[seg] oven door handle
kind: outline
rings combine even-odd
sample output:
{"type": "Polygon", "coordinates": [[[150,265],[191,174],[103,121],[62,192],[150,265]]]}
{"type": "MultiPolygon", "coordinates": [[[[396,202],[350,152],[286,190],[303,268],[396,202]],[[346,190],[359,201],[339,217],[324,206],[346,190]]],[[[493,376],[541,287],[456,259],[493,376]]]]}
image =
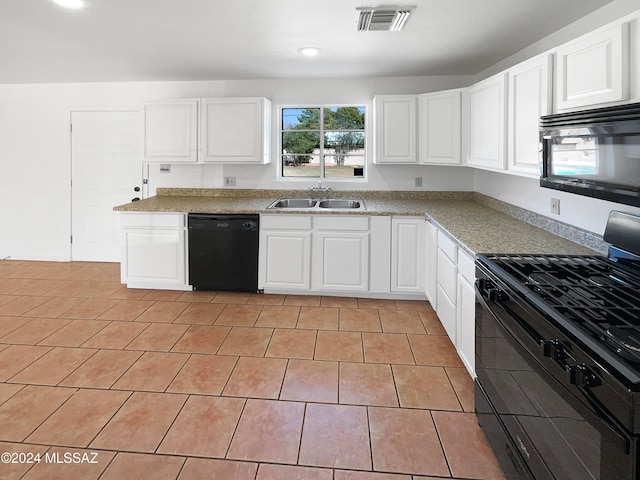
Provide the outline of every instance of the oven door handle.
{"type": "Polygon", "coordinates": [[[589,371],[589,367],[583,364],[575,365],[564,364],[564,369],[569,375],[570,383],[574,385],[584,398],[601,421],[605,425],[624,442],[626,456],[631,453],[632,438],[618,422],[615,418],[593,393],[590,388],[594,386],[598,386],[600,381],[598,377],[589,371]]]}

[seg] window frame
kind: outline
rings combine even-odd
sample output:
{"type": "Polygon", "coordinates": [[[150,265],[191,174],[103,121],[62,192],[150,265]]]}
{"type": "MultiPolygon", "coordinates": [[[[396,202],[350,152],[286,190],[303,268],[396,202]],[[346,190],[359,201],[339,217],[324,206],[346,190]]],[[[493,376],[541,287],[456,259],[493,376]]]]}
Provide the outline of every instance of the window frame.
{"type": "Polygon", "coordinates": [[[277,115],[278,126],[277,131],[277,180],[287,182],[323,182],[327,181],[336,182],[350,182],[354,181],[359,183],[368,182],[369,171],[371,163],[370,158],[370,145],[372,134],[372,129],[370,117],[371,107],[370,102],[362,102],[360,103],[337,103],[291,104],[278,106],[277,115]],[[364,134],[364,151],[362,156],[364,157],[364,169],[363,176],[359,177],[329,177],[325,176],[324,154],[324,135],[325,131],[335,131],[333,130],[325,130],[324,125],[324,114],[323,109],[328,108],[340,108],[343,107],[355,107],[364,108],[365,129],[363,130],[364,134]],[[291,130],[283,130],[283,110],[290,109],[311,109],[316,108],[320,109],[321,113],[320,129],[318,131],[320,135],[320,176],[316,177],[306,176],[283,176],[283,147],[282,143],[283,133],[291,130]]]}

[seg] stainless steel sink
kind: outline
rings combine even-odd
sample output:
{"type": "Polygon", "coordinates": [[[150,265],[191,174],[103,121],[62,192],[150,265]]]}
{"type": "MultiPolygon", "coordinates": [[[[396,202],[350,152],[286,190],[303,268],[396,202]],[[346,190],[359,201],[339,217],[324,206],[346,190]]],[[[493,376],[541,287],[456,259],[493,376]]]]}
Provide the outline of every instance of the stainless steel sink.
{"type": "Polygon", "coordinates": [[[300,198],[282,198],[277,200],[268,207],[266,208],[273,209],[307,209],[311,208],[315,206],[318,201],[314,199],[300,198]]]}
{"type": "Polygon", "coordinates": [[[363,201],[359,199],[321,199],[299,198],[279,198],[267,207],[267,209],[287,209],[310,210],[328,210],[332,209],[343,210],[364,210],[366,209],[363,201]]]}
{"type": "Polygon", "coordinates": [[[361,201],[357,200],[343,199],[327,199],[325,200],[321,200],[318,204],[318,208],[325,208],[348,209],[359,209],[361,206],[361,201]]]}

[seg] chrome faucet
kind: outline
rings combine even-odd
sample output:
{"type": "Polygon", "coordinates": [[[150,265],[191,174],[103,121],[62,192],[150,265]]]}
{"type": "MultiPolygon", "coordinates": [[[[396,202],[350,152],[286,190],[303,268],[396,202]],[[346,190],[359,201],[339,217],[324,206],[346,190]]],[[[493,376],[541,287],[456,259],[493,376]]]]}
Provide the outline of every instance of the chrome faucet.
{"type": "Polygon", "coordinates": [[[323,188],[321,180],[320,182],[319,180],[317,188],[316,186],[313,186],[309,187],[309,190],[313,192],[319,191],[320,192],[329,192],[331,191],[331,187],[324,187],[323,188]]]}

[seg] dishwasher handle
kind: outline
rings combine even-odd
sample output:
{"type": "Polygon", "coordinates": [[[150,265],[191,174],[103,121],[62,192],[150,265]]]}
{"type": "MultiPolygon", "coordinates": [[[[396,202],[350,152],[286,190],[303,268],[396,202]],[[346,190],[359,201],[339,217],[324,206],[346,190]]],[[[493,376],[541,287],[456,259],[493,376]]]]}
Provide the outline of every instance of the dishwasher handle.
{"type": "Polygon", "coordinates": [[[225,215],[188,214],[188,227],[190,230],[229,231],[257,231],[259,224],[258,216],[225,215]]]}

